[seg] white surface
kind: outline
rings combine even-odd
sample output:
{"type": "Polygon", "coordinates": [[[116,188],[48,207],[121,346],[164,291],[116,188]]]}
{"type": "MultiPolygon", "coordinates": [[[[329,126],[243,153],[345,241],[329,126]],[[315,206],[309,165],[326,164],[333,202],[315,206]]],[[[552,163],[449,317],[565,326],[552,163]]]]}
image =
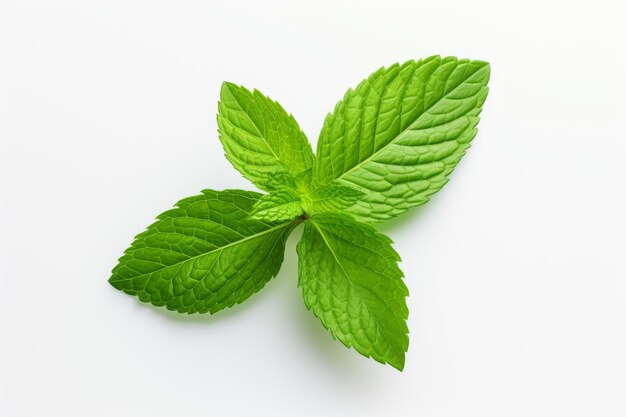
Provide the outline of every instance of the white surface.
{"type": "Polygon", "coordinates": [[[530,1],[314,2],[316,6],[293,2],[0,1],[0,322],[0,416],[481,416],[626,416],[626,275],[624,261],[626,226],[626,100],[623,9],[621,2],[530,1]],[[220,82],[229,80],[261,89],[293,113],[314,144],[323,119],[344,92],[380,66],[437,53],[488,60],[492,63],[491,91],[476,140],[447,187],[429,204],[381,228],[395,240],[409,288],[411,342],[404,374],[366,359],[336,343],[304,308],[296,282],[295,244],[300,230],[291,238],[281,274],[248,303],[214,317],[180,317],[140,303],[108,286],[109,271],[134,236],[177,200],[206,188],[253,188],[227,163],[217,139],[215,116],[220,82]]]}

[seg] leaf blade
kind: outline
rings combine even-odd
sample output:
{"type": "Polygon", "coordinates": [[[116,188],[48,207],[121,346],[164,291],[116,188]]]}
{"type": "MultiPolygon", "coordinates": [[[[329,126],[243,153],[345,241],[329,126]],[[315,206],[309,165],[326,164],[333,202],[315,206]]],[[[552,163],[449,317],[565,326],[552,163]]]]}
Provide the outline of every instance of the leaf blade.
{"type": "Polygon", "coordinates": [[[299,216],[303,213],[300,201],[300,197],[295,189],[288,187],[280,187],[274,191],[260,197],[258,201],[254,204],[250,217],[254,219],[270,221],[279,221],[292,220],[299,216]]]}
{"type": "Polygon", "coordinates": [[[262,190],[273,191],[275,179],[285,176],[293,178],[300,173],[312,167],[314,159],[313,151],[306,137],[293,117],[285,111],[279,103],[272,100],[257,90],[251,91],[241,86],[226,82],[221,87],[217,118],[220,138],[227,158],[240,173],[262,190]]]}
{"type": "Polygon", "coordinates": [[[408,329],[406,322],[408,315],[405,298],[409,294],[397,264],[400,259],[391,246],[391,240],[377,232],[370,226],[356,222],[347,215],[336,213],[325,213],[312,217],[305,225],[304,233],[297,247],[299,259],[299,285],[302,289],[305,304],[331,333],[347,347],[353,347],[363,355],[402,370],[408,345],[408,329]]]}
{"type": "Polygon", "coordinates": [[[147,230],[138,235],[114,268],[109,282],[116,288],[147,302],[183,313],[213,313],[242,302],[263,287],[280,269],[287,237],[295,225],[293,222],[271,223],[245,219],[249,216],[253,205],[259,197],[258,193],[236,190],[214,191],[205,189],[202,194],[179,201],[176,207],[161,214],[147,230]]]}
{"type": "Polygon", "coordinates": [[[302,205],[304,210],[309,214],[313,214],[336,211],[337,212],[343,211],[357,203],[365,194],[353,187],[349,187],[336,182],[331,182],[330,184],[312,189],[302,195],[302,205]]]}
{"type": "Polygon", "coordinates": [[[448,177],[468,148],[475,135],[480,112],[488,91],[489,64],[481,61],[459,60],[452,57],[431,57],[421,61],[409,61],[403,64],[379,69],[354,90],[349,90],[325,121],[318,143],[317,158],[314,168],[314,179],[323,184],[334,180],[362,191],[367,195],[347,210],[362,221],[381,221],[402,213],[412,207],[423,204],[447,182],[448,177]]]}

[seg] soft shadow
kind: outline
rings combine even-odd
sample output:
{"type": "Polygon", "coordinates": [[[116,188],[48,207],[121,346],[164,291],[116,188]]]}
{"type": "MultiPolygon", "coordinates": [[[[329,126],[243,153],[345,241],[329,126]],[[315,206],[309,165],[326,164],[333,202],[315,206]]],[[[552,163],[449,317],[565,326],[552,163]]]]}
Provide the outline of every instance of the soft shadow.
{"type": "Polygon", "coordinates": [[[365,358],[353,349],[348,349],[338,340],[334,340],[329,332],[325,329],[320,321],[312,312],[307,310],[302,300],[302,294],[299,289],[288,299],[293,313],[290,321],[296,338],[301,341],[300,346],[306,351],[305,355],[310,362],[314,362],[315,368],[323,368],[327,371],[346,379],[353,383],[363,379],[363,377],[371,372],[370,366],[384,366],[365,358]]]}
{"type": "Polygon", "coordinates": [[[432,209],[432,204],[427,204],[412,208],[396,217],[385,221],[379,224],[375,224],[376,228],[383,233],[387,234],[388,233],[392,234],[395,230],[406,229],[411,224],[415,224],[432,209]]]}
{"type": "Polygon", "coordinates": [[[198,313],[187,314],[169,310],[164,307],[156,307],[148,303],[137,302],[137,306],[141,309],[146,309],[155,314],[165,319],[177,322],[193,323],[205,325],[209,325],[218,321],[225,321],[230,320],[232,316],[242,314],[253,307],[264,298],[268,298],[274,280],[278,278],[278,276],[271,280],[258,292],[248,298],[241,303],[220,311],[212,315],[207,313],[202,314],[198,313]]]}
{"type": "MultiPolygon", "coordinates": [[[[297,269],[298,261],[295,247],[300,238],[301,232],[291,237],[286,250],[284,272],[287,276],[289,289],[284,289],[287,296],[283,297],[285,303],[290,314],[286,317],[294,333],[294,338],[299,341],[298,346],[305,351],[303,355],[314,367],[323,369],[334,377],[356,388],[365,395],[375,395],[378,378],[372,378],[372,373],[383,372],[397,373],[398,371],[387,365],[381,364],[370,358],[365,358],[354,349],[345,347],[340,341],[334,339],[329,331],[324,328],[321,322],[311,311],[307,310],[303,300],[302,291],[297,285],[298,270],[297,269]]],[[[383,379],[379,379],[382,384],[383,379]]]]}

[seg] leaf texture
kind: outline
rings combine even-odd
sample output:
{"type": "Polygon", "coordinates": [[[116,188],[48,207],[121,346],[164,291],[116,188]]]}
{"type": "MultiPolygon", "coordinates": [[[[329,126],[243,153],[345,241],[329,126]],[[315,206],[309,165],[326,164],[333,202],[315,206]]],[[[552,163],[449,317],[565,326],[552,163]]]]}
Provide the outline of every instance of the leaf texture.
{"type": "Polygon", "coordinates": [[[364,196],[362,192],[352,187],[348,187],[337,182],[331,182],[333,183],[313,189],[308,193],[302,194],[302,206],[305,212],[312,214],[335,211],[335,213],[346,209],[352,206],[364,196]]]}
{"type": "Polygon", "coordinates": [[[406,323],[408,312],[405,300],[408,291],[402,279],[403,275],[397,264],[400,258],[391,246],[391,241],[383,235],[376,232],[371,226],[356,222],[346,214],[326,213],[314,216],[306,223],[302,238],[297,247],[299,258],[299,285],[303,291],[305,304],[321,321],[331,334],[348,347],[353,347],[362,354],[402,370],[408,345],[408,329],[406,323]]]}
{"type": "Polygon", "coordinates": [[[430,196],[444,186],[450,174],[466,151],[475,135],[480,112],[487,95],[490,70],[487,62],[436,56],[379,69],[354,90],[349,90],[325,120],[317,146],[317,160],[314,167],[314,179],[322,185],[335,180],[363,191],[365,195],[358,203],[347,210],[363,221],[381,221],[398,215],[410,208],[426,203],[430,196]]]}
{"type": "Polygon", "coordinates": [[[303,213],[299,194],[295,189],[288,187],[281,187],[269,194],[261,196],[254,206],[250,217],[254,219],[273,221],[277,221],[292,220],[299,216],[303,213]]]}
{"type": "Polygon", "coordinates": [[[278,273],[283,259],[285,242],[290,232],[297,223],[290,221],[275,223],[247,219],[261,194],[239,190],[212,191],[204,190],[202,194],[179,201],[174,208],[161,214],[147,230],[138,235],[114,268],[109,282],[116,288],[147,302],[183,313],[213,313],[243,301],[259,290],[278,273]]]}
{"type": "Polygon", "coordinates": [[[311,168],[315,159],[310,144],[293,117],[284,110],[281,105],[265,96],[257,90],[250,91],[243,87],[226,82],[222,85],[218,107],[219,112],[217,118],[220,137],[227,158],[238,171],[262,190],[269,191],[276,189],[276,180],[288,181],[304,171],[311,168]]]}

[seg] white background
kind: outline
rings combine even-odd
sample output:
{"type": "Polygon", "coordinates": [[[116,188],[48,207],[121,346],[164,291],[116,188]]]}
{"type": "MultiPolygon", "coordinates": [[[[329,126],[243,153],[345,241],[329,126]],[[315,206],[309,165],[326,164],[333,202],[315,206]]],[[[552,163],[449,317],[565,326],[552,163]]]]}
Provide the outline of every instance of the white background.
{"type": "Polygon", "coordinates": [[[0,1],[0,416],[17,416],[531,416],[626,416],[626,134],[626,73],[624,7],[617,1],[457,1],[298,2],[26,1],[0,1]],[[359,356],[332,339],[304,307],[297,286],[296,232],[290,240],[280,276],[245,304],[215,316],[181,316],[142,304],[107,284],[111,268],[135,235],[177,200],[206,188],[252,188],[226,161],[217,137],[215,116],[220,84],[224,79],[261,89],[293,113],[314,144],[324,117],[345,91],[382,65],[436,54],[484,59],[492,63],[491,89],[474,144],[447,186],[430,203],[380,228],[394,239],[410,291],[410,345],[404,373],[359,356]]]}

